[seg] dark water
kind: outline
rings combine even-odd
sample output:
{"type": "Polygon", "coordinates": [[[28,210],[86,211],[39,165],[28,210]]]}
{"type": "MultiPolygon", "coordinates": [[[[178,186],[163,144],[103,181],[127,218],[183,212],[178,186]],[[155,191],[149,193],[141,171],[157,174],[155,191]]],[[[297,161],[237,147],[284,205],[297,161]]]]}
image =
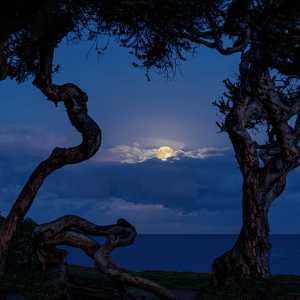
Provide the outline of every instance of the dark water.
{"type": "MultiPolygon", "coordinates": [[[[115,249],[110,255],[121,267],[135,271],[152,270],[158,269],[168,271],[189,271],[210,272],[211,264],[213,260],[232,248],[237,238],[237,235],[157,235],[147,235],[139,234],[136,238],[134,243],[127,247],[115,249]]],[[[270,263],[271,271],[273,275],[280,274],[293,274],[300,275],[300,235],[271,235],[270,240],[273,246],[270,263]]],[[[79,249],[68,247],[63,247],[69,251],[68,263],[86,266],[93,266],[93,260],[88,257],[79,249]]],[[[104,238],[95,238],[103,245],[104,238]]]]}

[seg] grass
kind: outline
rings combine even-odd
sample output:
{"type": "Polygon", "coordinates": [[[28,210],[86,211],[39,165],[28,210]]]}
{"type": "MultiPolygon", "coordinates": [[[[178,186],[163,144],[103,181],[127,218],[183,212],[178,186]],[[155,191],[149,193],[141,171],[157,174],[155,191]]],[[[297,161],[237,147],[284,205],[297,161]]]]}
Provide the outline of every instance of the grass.
{"type": "Polygon", "coordinates": [[[207,287],[200,290],[198,294],[198,299],[205,300],[217,299],[228,300],[242,300],[263,299],[286,300],[286,291],[279,281],[274,277],[270,279],[257,279],[245,280],[235,284],[228,284],[223,287],[217,287],[209,289],[207,287]]]}
{"type": "Polygon", "coordinates": [[[102,274],[97,270],[91,267],[87,267],[74,265],[68,265],[68,269],[70,273],[75,275],[78,276],[84,276],[95,279],[95,278],[99,278],[103,280],[108,280],[108,278],[106,275],[102,274]]]}
{"type": "MultiPolygon", "coordinates": [[[[210,273],[183,272],[172,272],[156,270],[151,271],[147,270],[142,272],[136,272],[125,270],[130,274],[151,280],[170,290],[180,290],[199,291],[198,295],[196,299],[201,300],[221,299],[224,300],[241,300],[239,299],[247,300],[254,299],[257,295],[273,297],[274,300],[284,300],[287,292],[294,293],[300,293],[300,276],[292,275],[278,275],[267,280],[255,279],[246,281],[242,281],[236,284],[229,284],[224,287],[209,289],[210,273]]],[[[82,275],[94,278],[101,278],[105,280],[107,278],[96,270],[90,267],[85,267],[70,265],[68,270],[72,273],[78,275],[82,275]]]]}
{"type": "MultiPolygon", "coordinates": [[[[210,277],[210,273],[184,272],[172,272],[156,270],[148,270],[141,272],[137,272],[126,270],[130,274],[151,280],[170,290],[176,290],[199,291],[198,296],[193,300],[210,300],[214,299],[229,300],[250,300],[255,299],[258,295],[270,297],[275,300],[284,300],[287,292],[294,293],[300,293],[300,276],[292,275],[277,275],[268,280],[261,280],[255,279],[246,281],[242,281],[236,284],[229,284],[224,287],[220,287],[211,289],[209,288],[210,277]]],[[[25,289],[23,281],[19,281],[16,289],[16,279],[8,278],[4,283],[9,290],[18,290],[30,299],[36,299],[46,300],[45,292],[38,292],[42,285],[42,276],[39,275],[37,282],[37,288],[33,287],[32,280],[30,285],[25,289]],[[37,293],[40,294],[41,297],[36,297],[37,293]],[[30,286],[30,291],[28,288],[30,286]]],[[[108,280],[109,278],[93,268],[74,265],[68,265],[69,272],[78,276],[84,276],[92,278],[99,278],[103,280],[108,280]]]]}
{"type": "MultiPolygon", "coordinates": [[[[156,270],[150,271],[148,270],[140,272],[136,272],[128,270],[124,270],[132,275],[140,277],[149,279],[155,282],[168,289],[179,290],[189,290],[198,291],[199,289],[208,285],[210,280],[210,273],[181,272],[173,272],[156,270]]],[[[91,267],[86,267],[73,265],[69,265],[68,268],[70,273],[79,276],[86,276],[92,278],[100,278],[106,280],[109,278],[107,277],[91,267]]]]}
{"type": "Polygon", "coordinates": [[[277,275],[275,278],[280,282],[282,286],[284,286],[287,291],[287,292],[294,293],[300,293],[300,276],[294,275],[277,275]]]}

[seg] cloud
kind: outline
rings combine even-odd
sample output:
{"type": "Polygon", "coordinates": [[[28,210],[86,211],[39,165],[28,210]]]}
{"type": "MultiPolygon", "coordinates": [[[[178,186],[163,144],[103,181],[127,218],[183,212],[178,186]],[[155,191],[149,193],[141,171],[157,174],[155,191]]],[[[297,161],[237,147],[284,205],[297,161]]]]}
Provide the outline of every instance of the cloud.
{"type": "MultiPolygon", "coordinates": [[[[69,142],[63,135],[55,134],[45,127],[21,125],[12,125],[2,124],[0,127],[0,145],[2,156],[15,154],[15,155],[20,157],[26,155],[33,157],[46,158],[55,147],[69,147],[71,146],[69,142]]],[[[118,162],[130,164],[141,163],[147,160],[150,160],[156,157],[159,148],[163,146],[169,146],[175,151],[173,157],[174,160],[179,160],[184,157],[188,157],[198,159],[203,159],[212,156],[221,156],[228,152],[228,148],[221,149],[215,148],[204,148],[193,151],[189,151],[183,150],[184,144],[179,141],[159,138],[150,138],[141,139],[138,144],[136,141],[133,146],[125,145],[118,145],[112,148],[107,149],[101,148],[98,152],[92,159],[95,161],[103,161],[118,162]]]]}
{"type": "Polygon", "coordinates": [[[224,156],[210,156],[203,159],[198,159],[182,156],[180,160],[171,160],[164,162],[156,158],[148,159],[140,163],[121,163],[117,161],[98,161],[90,160],[77,165],[66,166],[50,175],[44,183],[39,195],[41,196],[48,191],[58,195],[59,199],[122,199],[127,202],[145,205],[163,205],[164,208],[177,209],[184,215],[191,214],[202,209],[206,209],[210,212],[218,210],[222,211],[236,207],[241,207],[242,179],[232,152],[224,152],[224,156]]]}
{"type": "Polygon", "coordinates": [[[181,209],[175,209],[167,208],[162,205],[145,204],[129,202],[119,198],[97,199],[72,199],[51,197],[42,199],[38,196],[28,215],[39,223],[48,222],[67,214],[74,214],[84,218],[98,225],[104,225],[115,224],[119,218],[124,218],[136,227],[138,233],[215,233],[214,228],[218,228],[220,233],[228,233],[237,232],[241,225],[241,219],[238,212],[234,211],[218,212],[212,214],[203,209],[192,214],[182,214],[181,209]]]}
{"type": "MultiPolygon", "coordinates": [[[[180,160],[171,160],[164,162],[154,158],[133,164],[103,161],[86,161],[80,164],[67,166],[54,172],[46,179],[37,196],[30,211],[29,216],[41,223],[50,221],[66,214],[75,214],[101,225],[115,223],[118,218],[125,218],[135,226],[140,233],[237,233],[240,228],[242,217],[242,178],[232,151],[224,151],[223,156],[209,156],[204,159],[197,159],[187,156],[182,156],[180,160]]],[[[280,231],[280,223],[294,228],[292,232],[296,233],[300,226],[298,218],[299,211],[296,207],[296,199],[298,195],[296,188],[298,177],[288,182],[289,191],[273,203],[270,212],[270,222],[272,233],[281,232],[288,232],[287,226],[280,231]],[[290,204],[295,208],[291,213],[290,204]]],[[[16,168],[14,174],[10,171],[1,176],[0,185],[1,212],[6,215],[33,169],[28,174],[27,170],[16,168]]]]}
{"type": "Polygon", "coordinates": [[[204,159],[213,156],[223,156],[228,153],[233,151],[229,148],[222,148],[222,149],[211,147],[207,147],[209,148],[202,148],[197,150],[191,151],[187,151],[179,150],[175,151],[174,156],[175,156],[175,160],[178,160],[183,157],[188,157],[193,158],[204,159]]]}
{"type": "Polygon", "coordinates": [[[64,136],[55,134],[46,128],[38,126],[18,125],[14,125],[2,124],[0,127],[0,147],[2,151],[16,152],[21,153],[26,153],[33,156],[38,157],[43,157],[51,151],[56,147],[66,147],[71,146],[67,140],[64,136]]]}
{"type": "MultiPolygon", "coordinates": [[[[139,143],[135,142],[133,147],[128,145],[117,145],[116,147],[108,149],[100,148],[99,152],[93,158],[93,160],[98,161],[106,161],[126,163],[131,164],[140,163],[145,161],[150,160],[156,157],[159,148],[142,149],[139,143]]],[[[168,146],[175,150],[172,158],[167,160],[178,160],[182,159],[186,157],[197,159],[204,159],[213,156],[222,156],[232,151],[230,148],[222,148],[222,149],[210,147],[208,148],[203,148],[196,150],[192,151],[178,150],[173,146],[168,146]]],[[[166,145],[171,145],[171,143],[167,144],[160,143],[161,146],[166,145]]],[[[177,147],[178,146],[182,147],[183,144],[178,143],[177,147]]],[[[162,140],[161,138],[156,140],[162,140]]]]}
{"type": "Polygon", "coordinates": [[[138,144],[136,143],[135,142],[135,146],[131,147],[132,146],[122,145],[117,145],[116,147],[108,149],[100,149],[99,151],[93,159],[93,160],[104,161],[115,161],[123,163],[135,163],[142,162],[148,159],[150,159],[156,156],[157,152],[158,149],[142,149],[138,148],[138,144]]]}
{"type": "MultiPolygon", "coordinates": [[[[201,234],[205,229],[212,233],[214,227],[220,233],[230,233],[233,228],[238,228],[241,221],[242,201],[242,177],[232,150],[227,148],[221,149],[211,147],[188,151],[181,149],[175,150],[175,155],[164,162],[156,158],[156,149],[145,149],[136,142],[133,146],[121,145],[108,149],[103,150],[102,156],[74,165],[69,165],[52,173],[45,181],[39,192],[29,214],[40,223],[52,220],[66,214],[77,214],[96,223],[105,224],[113,223],[119,218],[126,218],[135,224],[145,233],[152,233],[160,227],[164,234],[173,230],[186,234],[188,229],[201,234]]],[[[3,141],[0,150],[0,188],[1,210],[4,215],[8,213],[13,203],[32,172],[42,158],[32,155],[21,146],[23,135],[31,135],[40,136],[43,142],[42,132],[48,134],[46,129],[18,127],[16,131],[1,127],[17,139],[3,141]]],[[[296,214],[299,195],[298,186],[300,172],[296,170],[288,180],[287,189],[281,197],[275,201],[270,210],[270,224],[279,228],[284,220],[294,220],[294,227],[299,228],[296,214]],[[290,207],[294,208],[295,218],[290,211],[290,207]]],[[[38,143],[31,149],[46,149],[38,143]]]]}
{"type": "MultiPolygon", "coordinates": [[[[136,142],[133,146],[121,145],[108,149],[101,149],[97,155],[90,160],[77,165],[66,166],[50,175],[44,183],[38,194],[41,200],[48,199],[50,194],[52,198],[67,199],[122,199],[127,202],[144,205],[160,205],[166,209],[178,209],[182,215],[189,215],[204,208],[210,211],[225,210],[236,205],[241,198],[241,190],[237,189],[236,182],[241,185],[241,177],[239,173],[232,165],[236,165],[232,150],[228,149],[208,148],[187,151],[183,149],[177,149],[172,157],[165,162],[156,158],[158,148],[148,149],[136,142]]],[[[33,170],[41,161],[41,156],[46,158],[51,150],[59,144],[68,143],[63,136],[55,136],[45,128],[33,126],[15,126],[1,125],[0,130],[0,138],[3,134],[0,151],[0,196],[5,203],[13,202],[33,170]]],[[[148,142],[160,144],[165,142],[171,145],[169,140],[148,138],[148,142]]],[[[182,147],[181,143],[173,141],[173,146],[182,147]]]]}
{"type": "Polygon", "coordinates": [[[0,211],[4,211],[9,209],[18,196],[29,177],[39,163],[50,155],[53,149],[58,146],[62,147],[66,147],[70,146],[68,141],[64,136],[55,134],[45,127],[35,126],[0,124],[0,197],[2,206],[0,211]]]}

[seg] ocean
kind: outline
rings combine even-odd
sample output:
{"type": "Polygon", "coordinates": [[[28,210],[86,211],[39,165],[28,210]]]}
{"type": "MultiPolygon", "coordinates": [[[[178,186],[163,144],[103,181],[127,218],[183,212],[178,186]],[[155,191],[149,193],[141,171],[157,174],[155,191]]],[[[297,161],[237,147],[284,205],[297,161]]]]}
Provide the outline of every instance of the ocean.
{"type": "MultiPolygon", "coordinates": [[[[138,234],[133,244],[123,248],[117,248],[111,253],[111,257],[123,268],[136,271],[151,270],[184,271],[210,272],[212,261],[233,247],[238,235],[213,235],[209,234],[205,235],[189,234],[185,235],[171,234],[138,234]]],[[[281,274],[291,274],[300,275],[300,235],[270,235],[270,241],[272,245],[272,250],[270,262],[271,273],[274,275],[281,274]]],[[[81,249],[63,246],[69,253],[68,260],[68,264],[75,264],[85,266],[93,266],[93,260],[86,256],[81,249]]],[[[99,237],[93,237],[103,245],[105,238],[99,237]]]]}

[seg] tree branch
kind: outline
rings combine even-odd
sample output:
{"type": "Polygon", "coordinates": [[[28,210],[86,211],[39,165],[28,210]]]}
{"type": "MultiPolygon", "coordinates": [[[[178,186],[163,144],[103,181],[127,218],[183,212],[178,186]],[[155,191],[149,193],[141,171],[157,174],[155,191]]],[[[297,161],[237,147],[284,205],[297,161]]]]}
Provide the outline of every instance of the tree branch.
{"type": "Polygon", "coordinates": [[[273,147],[272,146],[263,148],[259,151],[259,156],[264,163],[266,165],[271,157],[273,157],[278,156],[281,152],[281,151],[278,145],[273,147]]]}
{"type": "Polygon", "coordinates": [[[300,100],[298,100],[289,110],[288,120],[300,112],[300,100]]]}
{"type": "Polygon", "coordinates": [[[198,35],[197,33],[197,37],[187,33],[183,33],[183,37],[195,43],[200,45],[202,44],[208,47],[209,48],[216,48],[221,54],[226,55],[230,55],[234,53],[244,51],[248,45],[251,37],[251,32],[252,31],[248,30],[244,33],[244,38],[239,42],[237,46],[231,47],[229,47],[225,49],[223,47],[223,43],[221,39],[218,34],[217,35],[215,31],[211,31],[203,32],[205,33],[198,35]],[[206,36],[213,36],[215,41],[213,42],[209,42],[199,37],[204,37],[206,36]]]}
{"type": "Polygon", "coordinates": [[[240,83],[237,94],[233,102],[233,105],[229,113],[226,118],[225,122],[225,126],[235,150],[236,157],[242,173],[244,177],[248,174],[250,169],[255,170],[259,168],[259,163],[255,145],[252,140],[250,135],[245,127],[245,119],[249,116],[245,116],[247,109],[252,98],[251,93],[251,86],[250,82],[251,76],[250,77],[251,69],[249,68],[252,54],[252,49],[249,49],[243,56],[240,68],[241,72],[240,83]]]}
{"type": "Polygon", "coordinates": [[[216,43],[214,42],[210,42],[206,41],[203,39],[192,35],[187,33],[185,33],[184,32],[183,37],[195,43],[200,45],[202,44],[208,47],[209,48],[216,48],[216,43]]]}
{"type": "Polygon", "coordinates": [[[283,85],[281,86],[276,86],[276,89],[284,89],[288,87],[293,79],[300,79],[300,76],[298,75],[288,75],[290,76],[286,76],[288,77],[284,79],[274,80],[277,81],[283,82],[283,85]]]}
{"type": "Polygon", "coordinates": [[[101,131],[97,124],[91,119],[87,113],[87,108],[86,103],[88,99],[86,94],[80,88],[73,84],[67,84],[60,86],[52,84],[52,64],[54,49],[62,37],[68,32],[64,27],[65,32],[56,34],[54,38],[41,46],[40,56],[39,71],[36,75],[34,83],[45,95],[55,102],[64,102],[67,109],[68,116],[72,124],[82,135],[82,143],[76,147],[66,148],[55,148],[52,152],[49,158],[39,164],[32,174],[16,200],[8,216],[0,229],[0,279],[4,272],[6,264],[7,250],[18,223],[21,221],[28,211],[35,197],[45,178],[54,171],[68,164],[76,164],[92,157],[99,149],[101,142],[101,131]]]}
{"type": "Polygon", "coordinates": [[[257,97],[263,104],[266,108],[267,113],[270,120],[275,131],[276,135],[278,141],[285,159],[288,164],[296,163],[299,157],[299,153],[294,143],[293,134],[291,127],[289,125],[285,116],[286,112],[290,112],[288,108],[282,104],[275,88],[271,81],[270,75],[268,70],[263,71],[259,70],[258,80],[256,89],[257,97]]]}
{"type": "Polygon", "coordinates": [[[296,119],[294,128],[293,133],[294,144],[297,145],[299,144],[300,140],[300,112],[297,113],[297,117],[296,119]]]}
{"type": "Polygon", "coordinates": [[[136,235],[136,230],[132,225],[123,219],[118,220],[116,225],[102,226],[98,226],[77,216],[69,215],[60,218],[52,222],[41,225],[35,229],[32,239],[33,247],[36,252],[45,272],[45,277],[47,280],[47,285],[51,286],[55,288],[55,297],[62,297],[60,296],[70,297],[72,294],[72,283],[68,275],[66,259],[68,253],[64,250],[55,249],[57,245],[68,245],[74,247],[81,248],[87,255],[95,260],[95,267],[101,272],[113,278],[116,282],[120,292],[130,295],[129,299],[135,299],[135,296],[127,289],[126,284],[148,291],[156,295],[159,299],[170,300],[180,300],[167,290],[161,287],[157,284],[149,280],[133,276],[127,273],[118,265],[114,261],[109,255],[116,247],[123,247],[132,244],[136,235]],[[86,234],[97,236],[107,236],[106,242],[102,246],[86,234]]]}
{"type": "Polygon", "coordinates": [[[248,28],[245,33],[245,35],[243,41],[236,46],[234,47],[229,47],[225,49],[223,47],[223,43],[220,37],[216,34],[215,35],[215,42],[217,49],[221,54],[226,55],[230,55],[234,53],[244,51],[248,45],[251,37],[251,32],[248,28]]]}
{"type": "Polygon", "coordinates": [[[167,290],[161,287],[157,284],[147,279],[137,277],[129,274],[119,269],[117,264],[112,264],[108,260],[110,252],[114,250],[115,248],[120,246],[120,242],[123,244],[120,240],[119,237],[111,233],[106,240],[104,244],[95,254],[95,267],[101,272],[122,283],[130,285],[144,290],[150,292],[162,300],[179,300],[177,297],[167,290]]]}
{"type": "Polygon", "coordinates": [[[253,101],[255,102],[251,102],[247,107],[244,115],[243,124],[245,126],[255,120],[260,120],[266,118],[266,114],[267,115],[262,105],[257,101],[253,101]]]}

